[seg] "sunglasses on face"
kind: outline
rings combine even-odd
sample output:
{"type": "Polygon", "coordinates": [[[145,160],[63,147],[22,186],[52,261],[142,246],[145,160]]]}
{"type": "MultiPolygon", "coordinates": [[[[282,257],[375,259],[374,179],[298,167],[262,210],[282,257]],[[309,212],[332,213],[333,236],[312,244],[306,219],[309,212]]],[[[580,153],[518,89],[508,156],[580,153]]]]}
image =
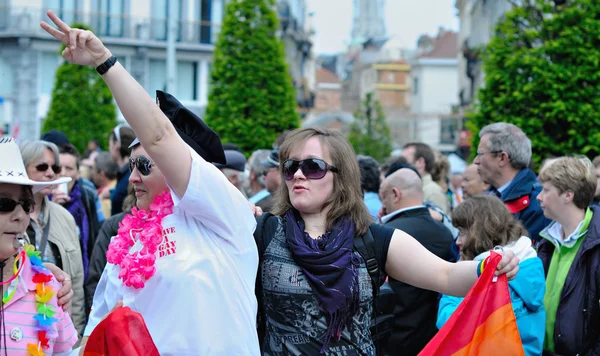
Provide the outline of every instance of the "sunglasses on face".
{"type": "Polygon", "coordinates": [[[316,180],[321,179],[326,175],[328,170],[332,172],[338,172],[337,168],[330,165],[322,159],[310,158],[311,159],[299,160],[286,160],[283,165],[283,169],[284,179],[288,181],[293,180],[294,176],[298,169],[302,169],[301,170],[304,176],[308,179],[316,180]]]}
{"type": "Polygon", "coordinates": [[[28,199],[17,201],[10,198],[0,197],[0,213],[8,213],[13,212],[18,205],[21,205],[23,209],[26,213],[31,213],[33,210],[35,204],[33,200],[28,199]]]}
{"type": "Polygon", "coordinates": [[[134,168],[137,168],[140,173],[144,176],[148,176],[153,165],[154,165],[150,159],[144,156],[139,156],[135,158],[130,158],[129,166],[130,172],[134,173],[133,172],[134,168]]]}
{"type": "Polygon", "coordinates": [[[61,172],[61,168],[60,166],[55,164],[51,166],[49,164],[45,163],[41,163],[35,167],[37,171],[41,172],[45,172],[47,171],[50,166],[55,174],[59,174],[61,172]]]}

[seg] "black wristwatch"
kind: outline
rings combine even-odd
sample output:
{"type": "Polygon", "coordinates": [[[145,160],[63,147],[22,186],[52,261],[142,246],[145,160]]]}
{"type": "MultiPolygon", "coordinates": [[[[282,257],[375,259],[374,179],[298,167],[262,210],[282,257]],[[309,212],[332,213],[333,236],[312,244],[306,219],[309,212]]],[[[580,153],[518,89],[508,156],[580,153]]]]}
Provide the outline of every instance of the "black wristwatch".
{"type": "Polygon", "coordinates": [[[103,63],[96,68],[96,71],[101,75],[105,74],[117,61],[117,58],[113,55],[103,63]]]}

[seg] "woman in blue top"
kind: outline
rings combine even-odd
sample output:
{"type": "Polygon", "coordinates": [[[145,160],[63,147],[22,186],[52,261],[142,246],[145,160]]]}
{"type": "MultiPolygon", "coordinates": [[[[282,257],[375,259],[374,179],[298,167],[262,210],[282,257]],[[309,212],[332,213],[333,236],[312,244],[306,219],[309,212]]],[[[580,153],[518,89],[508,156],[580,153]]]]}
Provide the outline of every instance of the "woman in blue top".
{"type": "MultiPolygon", "coordinates": [[[[516,278],[508,282],[512,304],[524,349],[526,355],[542,355],[544,339],[545,312],[544,305],[545,279],[543,266],[534,249],[525,229],[519,221],[515,220],[501,200],[494,196],[474,196],[461,204],[453,211],[452,223],[459,231],[457,242],[460,250],[461,260],[471,260],[480,261],[486,258],[494,247],[502,246],[505,251],[510,249],[520,260],[520,271],[516,278]]],[[[440,301],[438,313],[437,327],[441,328],[460,304],[463,298],[443,295],[440,301]]]]}

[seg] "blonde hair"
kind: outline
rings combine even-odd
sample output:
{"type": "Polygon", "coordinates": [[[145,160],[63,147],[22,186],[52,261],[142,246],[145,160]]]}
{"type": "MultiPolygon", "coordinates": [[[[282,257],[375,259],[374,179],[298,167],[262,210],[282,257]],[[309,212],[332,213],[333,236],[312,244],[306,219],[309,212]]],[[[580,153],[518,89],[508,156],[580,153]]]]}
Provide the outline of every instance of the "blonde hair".
{"type": "MultiPolygon", "coordinates": [[[[328,204],[331,208],[327,215],[327,230],[331,229],[337,220],[348,215],[354,223],[356,233],[360,235],[366,232],[369,226],[373,221],[364,203],[360,180],[360,172],[356,156],[353,149],[340,132],[316,128],[296,129],[288,135],[280,148],[280,162],[285,162],[289,157],[292,150],[301,145],[313,137],[317,137],[323,147],[327,149],[332,160],[331,164],[339,171],[333,175],[333,190],[328,204]]],[[[280,167],[281,183],[276,195],[276,201],[272,214],[277,215],[283,215],[292,207],[287,186],[283,177],[283,163],[280,167]]]]}
{"type": "Polygon", "coordinates": [[[583,209],[587,208],[594,198],[596,187],[596,182],[595,167],[587,157],[581,156],[576,157],[560,157],[543,168],[539,177],[541,183],[549,183],[558,189],[560,194],[570,191],[574,193],[573,202],[578,208],[583,209]]]}

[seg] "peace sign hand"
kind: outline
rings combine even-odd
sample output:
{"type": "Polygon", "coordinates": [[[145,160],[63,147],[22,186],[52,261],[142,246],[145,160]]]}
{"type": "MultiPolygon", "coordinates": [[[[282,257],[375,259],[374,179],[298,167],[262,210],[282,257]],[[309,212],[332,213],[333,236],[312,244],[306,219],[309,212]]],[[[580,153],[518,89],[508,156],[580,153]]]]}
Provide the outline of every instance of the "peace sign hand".
{"type": "Polygon", "coordinates": [[[97,67],[111,57],[111,53],[95,35],[90,31],[72,28],[65,23],[50,10],[48,10],[47,15],[56,25],[59,30],[55,29],[45,22],[40,23],[41,27],[52,36],[67,46],[62,53],[63,58],[69,62],[75,64],[91,66],[97,67]]]}

